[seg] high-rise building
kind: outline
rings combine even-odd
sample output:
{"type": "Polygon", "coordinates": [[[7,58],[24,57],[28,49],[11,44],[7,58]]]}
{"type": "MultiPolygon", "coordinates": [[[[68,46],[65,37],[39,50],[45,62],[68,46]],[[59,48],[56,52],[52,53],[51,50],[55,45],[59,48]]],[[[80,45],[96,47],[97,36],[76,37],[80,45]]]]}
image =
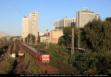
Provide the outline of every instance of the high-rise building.
{"type": "Polygon", "coordinates": [[[22,33],[22,38],[24,39],[29,35],[27,34],[31,34],[35,36],[37,41],[38,36],[38,14],[36,12],[32,12],[29,16],[24,16],[23,19],[22,24],[23,28],[22,33]]]}
{"type": "Polygon", "coordinates": [[[77,13],[77,18],[76,16],[77,21],[76,19],[77,25],[81,28],[82,28],[89,22],[93,21],[94,19],[98,20],[99,19],[99,15],[98,15],[93,12],[86,9],[82,10],[78,12],[77,13]]]}
{"type": "Polygon", "coordinates": [[[32,12],[29,17],[29,21],[30,29],[30,34],[33,34],[36,38],[37,41],[38,35],[38,14],[37,14],[34,12],[32,12]]]}
{"type": "Polygon", "coordinates": [[[54,23],[55,29],[57,29],[61,30],[65,27],[71,26],[71,23],[76,21],[75,20],[74,18],[66,18],[68,17],[65,18],[61,20],[59,20],[54,23]]]}
{"type": "Polygon", "coordinates": [[[26,16],[24,16],[22,20],[22,38],[24,38],[28,36],[29,32],[29,18],[26,16]]]}

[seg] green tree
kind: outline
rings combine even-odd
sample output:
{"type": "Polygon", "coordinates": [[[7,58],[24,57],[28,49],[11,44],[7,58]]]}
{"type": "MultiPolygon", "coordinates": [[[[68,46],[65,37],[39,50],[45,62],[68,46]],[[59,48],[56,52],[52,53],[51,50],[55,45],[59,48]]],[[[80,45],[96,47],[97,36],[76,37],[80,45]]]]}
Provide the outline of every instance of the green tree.
{"type": "Polygon", "coordinates": [[[76,68],[79,74],[111,74],[111,62],[110,64],[111,60],[110,62],[111,55],[110,57],[111,53],[111,35],[110,37],[111,31],[111,21],[110,21],[111,19],[110,18],[106,18],[106,20],[102,21],[101,20],[97,21],[95,20],[91,22],[90,22],[86,25],[85,26],[82,30],[81,28],[81,41],[82,39],[81,43],[83,44],[82,46],[87,49],[84,54],[79,52],[76,52],[75,59],[73,59],[73,67],[76,68]]]}
{"type": "MultiPolygon", "coordinates": [[[[59,40],[58,44],[67,48],[71,48],[72,34],[72,27],[65,27],[63,30],[63,36],[60,37],[59,40]]],[[[75,47],[77,47],[77,43],[78,35],[78,29],[75,25],[74,28],[74,37],[75,43],[74,41],[75,45],[74,43],[75,47]]]]}
{"type": "Polygon", "coordinates": [[[109,36],[111,33],[111,22],[108,20],[102,21],[98,21],[94,20],[94,21],[88,23],[84,28],[81,34],[82,38],[81,37],[83,46],[84,47],[88,49],[91,49],[93,51],[98,51],[96,52],[105,51],[110,51],[111,49],[111,45],[110,47],[111,41],[110,42],[111,36],[109,36]]]}
{"type": "Polygon", "coordinates": [[[41,43],[40,42],[40,36],[38,31],[38,35],[37,44],[41,43]]]}
{"type": "Polygon", "coordinates": [[[81,44],[82,42],[84,47],[85,45],[85,48],[88,48],[93,50],[94,51],[99,50],[97,49],[102,48],[103,43],[102,42],[104,38],[104,31],[103,26],[101,21],[97,21],[95,20],[93,21],[88,23],[84,28],[82,33],[83,33],[85,34],[80,36],[82,36],[81,40],[82,40],[81,44]]]}
{"type": "Polygon", "coordinates": [[[111,17],[107,17],[106,20],[107,21],[111,22],[111,17]]]}
{"type": "Polygon", "coordinates": [[[28,34],[28,35],[25,39],[25,40],[29,45],[29,43],[34,44],[35,42],[36,37],[32,34],[28,34]]]}

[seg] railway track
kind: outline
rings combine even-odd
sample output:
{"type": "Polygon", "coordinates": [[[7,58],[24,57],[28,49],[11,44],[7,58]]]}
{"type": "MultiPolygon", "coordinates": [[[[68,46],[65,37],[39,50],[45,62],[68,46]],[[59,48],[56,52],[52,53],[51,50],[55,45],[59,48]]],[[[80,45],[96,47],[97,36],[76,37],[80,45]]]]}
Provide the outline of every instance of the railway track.
{"type": "Polygon", "coordinates": [[[24,56],[21,56],[21,57],[18,55],[17,54],[21,52],[25,54],[27,53],[31,56],[33,57],[33,58],[36,62],[35,66],[38,66],[41,70],[42,71],[38,74],[45,74],[43,73],[52,74],[59,74],[59,69],[49,64],[45,64],[41,62],[41,61],[37,59],[37,55],[43,54],[35,50],[27,45],[24,44],[19,41],[14,41],[16,42],[12,42],[8,50],[9,51],[11,51],[8,53],[12,54],[10,53],[16,53],[15,61],[14,61],[12,70],[9,72],[12,74],[31,74],[27,71],[27,67],[28,68],[30,63],[28,64],[26,64],[24,60],[24,56]],[[36,55],[32,55],[31,51],[32,52],[35,53],[36,51],[36,55]]]}
{"type": "Polygon", "coordinates": [[[0,48],[0,62],[4,60],[5,57],[7,52],[7,49],[4,50],[4,45],[3,48],[0,48]]]}
{"type": "Polygon", "coordinates": [[[12,54],[10,53],[15,53],[16,55],[15,59],[12,70],[9,72],[12,74],[25,74],[28,73],[24,70],[27,70],[25,68],[27,67],[25,63],[24,62],[24,58],[23,57],[19,57],[18,55],[19,51],[22,51],[21,47],[18,41],[11,43],[9,50],[10,52],[8,53],[12,54]]]}
{"type": "Polygon", "coordinates": [[[42,69],[43,73],[47,73],[47,74],[59,74],[59,69],[49,64],[44,64],[44,63],[42,63],[40,60],[37,59],[37,55],[39,56],[40,54],[43,54],[43,53],[41,53],[40,51],[35,50],[27,45],[25,44],[21,44],[22,47],[23,47],[23,49],[24,49],[33,56],[34,59],[36,59],[36,61],[38,63],[39,66],[42,69]],[[36,55],[33,55],[31,52],[34,52],[35,53],[36,52],[36,55]],[[30,52],[30,51],[32,51],[30,52]]]}

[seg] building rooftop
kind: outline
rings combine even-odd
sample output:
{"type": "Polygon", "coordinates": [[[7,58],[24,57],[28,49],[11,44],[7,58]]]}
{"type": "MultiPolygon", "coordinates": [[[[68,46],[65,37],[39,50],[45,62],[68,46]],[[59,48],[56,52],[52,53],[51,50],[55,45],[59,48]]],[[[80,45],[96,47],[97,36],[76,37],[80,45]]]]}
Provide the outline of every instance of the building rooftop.
{"type": "Polygon", "coordinates": [[[3,32],[0,32],[0,38],[8,36],[9,35],[3,32]]]}
{"type": "Polygon", "coordinates": [[[29,18],[26,16],[24,16],[24,18],[29,18]]]}
{"type": "Polygon", "coordinates": [[[85,12],[94,13],[94,12],[88,9],[83,9],[79,11],[81,12],[85,12]]]}

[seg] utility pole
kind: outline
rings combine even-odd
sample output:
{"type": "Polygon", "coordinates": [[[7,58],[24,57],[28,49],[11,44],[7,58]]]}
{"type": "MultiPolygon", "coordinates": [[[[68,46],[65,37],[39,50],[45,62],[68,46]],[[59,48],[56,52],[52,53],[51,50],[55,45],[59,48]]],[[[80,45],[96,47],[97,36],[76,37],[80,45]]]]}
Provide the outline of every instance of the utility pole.
{"type": "Polygon", "coordinates": [[[72,31],[72,42],[71,53],[70,58],[70,62],[71,64],[74,59],[75,61],[75,56],[74,43],[74,29],[75,23],[73,22],[71,23],[72,31]]]}
{"type": "Polygon", "coordinates": [[[74,53],[74,28],[72,24],[72,44],[71,55],[75,54],[74,53]]]}
{"type": "Polygon", "coordinates": [[[48,28],[46,31],[46,48],[48,48],[48,28]]]}
{"type": "Polygon", "coordinates": [[[72,43],[71,54],[72,56],[74,53],[74,29],[75,23],[74,22],[71,24],[72,28],[72,43]]]}
{"type": "Polygon", "coordinates": [[[80,48],[80,28],[78,26],[78,48],[80,48]]]}
{"type": "Polygon", "coordinates": [[[31,35],[29,34],[30,39],[29,44],[30,46],[31,42],[31,35]]]}
{"type": "Polygon", "coordinates": [[[77,14],[77,21],[78,33],[78,48],[80,48],[80,33],[79,22],[79,11],[77,14]]]}

